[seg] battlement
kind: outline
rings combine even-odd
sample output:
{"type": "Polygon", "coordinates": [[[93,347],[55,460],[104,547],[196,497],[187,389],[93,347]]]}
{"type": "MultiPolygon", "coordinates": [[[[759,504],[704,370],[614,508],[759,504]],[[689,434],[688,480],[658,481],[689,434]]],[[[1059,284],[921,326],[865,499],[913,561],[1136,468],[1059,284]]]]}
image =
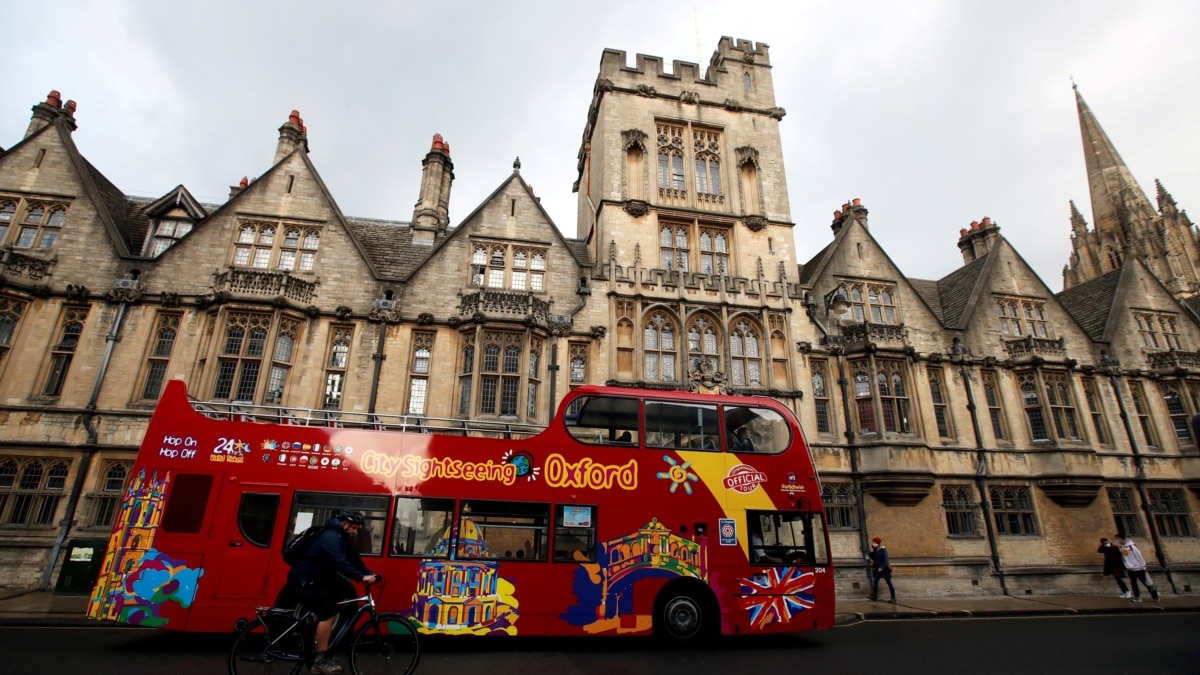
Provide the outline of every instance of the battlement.
{"type": "Polygon", "coordinates": [[[744,62],[751,61],[757,64],[769,66],[770,62],[768,53],[769,45],[760,42],[756,44],[752,41],[740,39],[735,40],[727,36],[723,36],[719,41],[718,47],[710,61],[710,66],[719,66],[725,59],[733,59],[744,62]]]}
{"type": "Polygon", "coordinates": [[[673,60],[669,72],[664,66],[665,60],[659,56],[636,54],[635,65],[629,67],[627,54],[624,50],[605,49],[602,55],[599,77],[608,79],[619,85],[644,84],[659,87],[685,87],[695,84],[702,84],[720,86],[721,75],[727,72],[726,62],[769,67],[768,45],[747,40],[722,37],[706,68],[702,73],[699,64],[689,61],[673,60]]]}

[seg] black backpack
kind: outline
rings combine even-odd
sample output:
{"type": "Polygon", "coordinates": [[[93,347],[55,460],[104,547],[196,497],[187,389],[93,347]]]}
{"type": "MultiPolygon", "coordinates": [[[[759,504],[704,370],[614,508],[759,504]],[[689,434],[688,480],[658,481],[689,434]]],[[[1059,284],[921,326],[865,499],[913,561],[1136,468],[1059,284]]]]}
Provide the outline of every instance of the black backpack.
{"type": "Polygon", "coordinates": [[[282,557],[289,566],[293,566],[299,562],[307,553],[313,543],[325,529],[325,525],[313,525],[302,532],[296,535],[288,542],[284,546],[282,550],[282,557]]]}

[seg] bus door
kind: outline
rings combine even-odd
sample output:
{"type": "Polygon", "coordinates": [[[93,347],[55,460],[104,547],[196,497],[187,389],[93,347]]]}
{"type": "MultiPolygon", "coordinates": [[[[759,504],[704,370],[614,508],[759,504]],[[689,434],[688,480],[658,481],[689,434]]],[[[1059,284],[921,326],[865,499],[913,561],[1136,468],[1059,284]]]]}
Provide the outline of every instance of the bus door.
{"type": "Polygon", "coordinates": [[[272,565],[282,564],[281,550],[284,542],[278,540],[283,534],[279,527],[281,507],[289,497],[287,484],[272,483],[241,482],[226,484],[220,496],[220,504],[213,530],[213,544],[214,554],[219,547],[226,551],[225,560],[220,571],[213,570],[218,578],[215,598],[228,598],[263,597],[268,579],[268,571],[272,565]]]}

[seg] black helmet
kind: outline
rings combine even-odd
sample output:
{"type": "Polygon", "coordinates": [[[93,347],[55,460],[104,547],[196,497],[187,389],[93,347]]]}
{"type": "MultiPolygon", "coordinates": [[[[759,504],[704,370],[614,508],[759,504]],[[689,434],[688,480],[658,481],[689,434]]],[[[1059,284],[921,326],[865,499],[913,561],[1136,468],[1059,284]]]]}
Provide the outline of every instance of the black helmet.
{"type": "Polygon", "coordinates": [[[365,525],[365,517],[361,511],[355,510],[343,510],[337,514],[337,519],[343,522],[348,522],[353,525],[361,526],[365,525]]]}

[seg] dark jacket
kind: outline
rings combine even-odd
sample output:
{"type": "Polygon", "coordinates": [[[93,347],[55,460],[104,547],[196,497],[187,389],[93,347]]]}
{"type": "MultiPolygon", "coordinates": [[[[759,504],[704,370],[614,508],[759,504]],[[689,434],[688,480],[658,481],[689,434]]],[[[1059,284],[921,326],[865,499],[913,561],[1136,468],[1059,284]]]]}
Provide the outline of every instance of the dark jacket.
{"type": "Polygon", "coordinates": [[[358,581],[364,576],[372,574],[360,557],[348,532],[343,529],[339,520],[334,516],[328,520],[323,531],[317,539],[313,541],[304,557],[291,568],[288,575],[288,583],[313,582],[334,583],[339,575],[358,581]]]}
{"type": "Polygon", "coordinates": [[[1103,575],[1108,576],[1125,577],[1125,568],[1121,552],[1118,546],[1113,545],[1110,541],[1107,545],[1101,544],[1097,552],[1104,555],[1103,571],[1103,575]]]}
{"type": "Polygon", "coordinates": [[[872,571],[875,576],[881,578],[890,578],[892,574],[888,553],[885,546],[881,545],[870,552],[870,559],[872,567],[872,571]]]}

